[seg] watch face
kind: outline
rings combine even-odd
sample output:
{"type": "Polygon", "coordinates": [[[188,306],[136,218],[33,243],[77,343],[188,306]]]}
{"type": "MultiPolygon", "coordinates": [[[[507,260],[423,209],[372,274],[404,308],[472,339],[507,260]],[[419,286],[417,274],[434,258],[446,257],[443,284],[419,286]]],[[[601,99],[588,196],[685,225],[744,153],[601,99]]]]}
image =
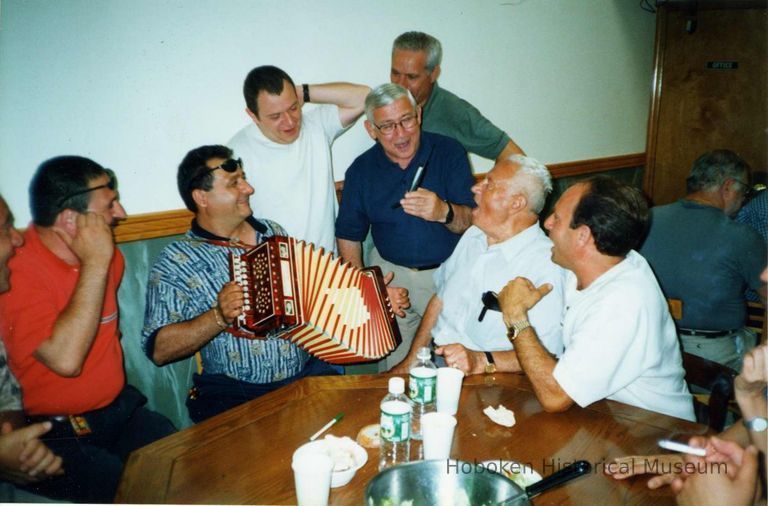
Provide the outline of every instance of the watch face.
{"type": "Polygon", "coordinates": [[[749,430],[756,432],[762,432],[768,430],[768,419],[761,417],[757,417],[745,421],[745,424],[749,430]]]}

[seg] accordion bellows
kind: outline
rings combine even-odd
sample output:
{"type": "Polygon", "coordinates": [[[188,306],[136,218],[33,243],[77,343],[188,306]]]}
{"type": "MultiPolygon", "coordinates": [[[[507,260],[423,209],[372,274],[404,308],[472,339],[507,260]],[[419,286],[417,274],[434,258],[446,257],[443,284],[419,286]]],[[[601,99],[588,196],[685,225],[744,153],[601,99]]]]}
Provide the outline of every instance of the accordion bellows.
{"type": "Polygon", "coordinates": [[[241,255],[230,254],[231,278],[242,287],[245,299],[244,313],[234,321],[235,336],[258,338],[273,329],[286,329],[279,336],[296,344],[314,356],[330,363],[339,364],[359,363],[381,359],[396,348],[401,339],[380,269],[376,267],[358,269],[322,249],[290,237],[274,236],[241,255]]]}

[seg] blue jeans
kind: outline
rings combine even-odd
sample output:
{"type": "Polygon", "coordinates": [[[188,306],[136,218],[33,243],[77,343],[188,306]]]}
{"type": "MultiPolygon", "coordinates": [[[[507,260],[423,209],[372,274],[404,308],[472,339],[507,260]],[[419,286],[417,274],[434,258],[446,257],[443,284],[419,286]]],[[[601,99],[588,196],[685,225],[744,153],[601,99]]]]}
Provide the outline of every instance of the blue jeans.
{"type": "Polygon", "coordinates": [[[270,392],[304,377],[313,376],[338,375],[338,369],[331,365],[311,356],[303,370],[294,376],[276,382],[260,384],[241,381],[221,374],[197,374],[193,375],[194,392],[188,399],[186,403],[189,411],[190,418],[197,423],[270,392]]]}
{"type": "MultiPolygon", "coordinates": [[[[131,452],[175,432],[175,428],[166,417],[143,407],[147,399],[133,386],[127,385],[109,406],[82,414],[91,430],[90,434],[77,436],[68,417],[61,420],[51,419],[54,427],[42,438],[51,450],[63,459],[64,475],[26,486],[26,490],[52,498],[76,502],[103,503],[113,502],[124,464],[131,452]]],[[[30,422],[42,421],[38,418],[31,418],[30,422]]]]}

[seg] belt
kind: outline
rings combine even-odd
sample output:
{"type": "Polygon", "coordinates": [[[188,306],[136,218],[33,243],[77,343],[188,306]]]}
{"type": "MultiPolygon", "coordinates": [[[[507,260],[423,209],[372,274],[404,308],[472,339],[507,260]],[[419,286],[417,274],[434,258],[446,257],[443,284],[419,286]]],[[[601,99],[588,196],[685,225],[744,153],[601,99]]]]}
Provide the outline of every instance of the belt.
{"type": "Polygon", "coordinates": [[[740,329],[724,330],[717,331],[715,330],[700,330],[680,328],[677,333],[687,336],[695,336],[702,337],[708,339],[723,337],[735,333],[740,329]]]}
{"type": "Polygon", "coordinates": [[[413,271],[421,271],[430,270],[438,268],[442,264],[433,264],[435,265],[430,265],[418,267],[409,267],[407,268],[413,271]]]}

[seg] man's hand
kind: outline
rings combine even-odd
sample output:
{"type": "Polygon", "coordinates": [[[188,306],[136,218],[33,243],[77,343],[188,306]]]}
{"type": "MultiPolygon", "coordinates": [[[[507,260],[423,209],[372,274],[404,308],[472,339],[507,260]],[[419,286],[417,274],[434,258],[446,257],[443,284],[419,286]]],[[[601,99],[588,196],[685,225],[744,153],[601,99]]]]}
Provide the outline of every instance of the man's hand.
{"type": "MultiPolygon", "coordinates": [[[[682,465],[683,461],[682,455],[676,454],[661,454],[659,455],[633,456],[628,456],[616,458],[605,466],[605,473],[618,480],[626,479],[633,476],[650,473],[654,470],[663,469],[668,469],[673,466],[678,465],[682,465]]],[[[656,489],[670,484],[677,476],[676,474],[663,474],[652,477],[647,484],[648,488],[652,489],[656,489]]]]}
{"type": "Polygon", "coordinates": [[[237,283],[232,281],[225,284],[220,291],[217,298],[220,310],[225,323],[231,325],[234,320],[243,313],[244,297],[242,289],[237,283]]]}
{"type": "Polygon", "coordinates": [[[3,423],[0,429],[0,474],[16,484],[24,484],[43,480],[51,476],[63,474],[61,457],[55,455],[39,438],[51,429],[51,422],[32,424],[14,431],[9,423],[3,423]]]}
{"type": "Polygon", "coordinates": [[[88,265],[108,267],[114,253],[114,239],[112,230],[101,215],[89,212],[76,215],[76,235],[72,237],[64,231],[58,228],[53,228],[54,232],[61,238],[78,258],[82,266],[88,265]]]}
{"type": "Polygon", "coordinates": [[[435,353],[444,357],[446,364],[450,367],[456,368],[464,372],[465,375],[479,374],[484,372],[484,366],[483,361],[480,357],[485,355],[481,352],[477,352],[466,349],[462,344],[454,343],[435,348],[435,353]]]}
{"type": "Polygon", "coordinates": [[[393,286],[388,286],[394,277],[394,272],[390,272],[384,276],[383,280],[387,288],[387,292],[391,305],[393,311],[395,315],[402,318],[406,316],[404,309],[410,308],[409,294],[407,289],[403,287],[393,286]]]}
{"type": "Polygon", "coordinates": [[[741,372],[735,379],[734,384],[736,394],[749,395],[759,395],[764,398],[763,393],[766,387],[768,380],[768,344],[764,344],[755,348],[745,355],[741,372]]]}
{"type": "Polygon", "coordinates": [[[756,447],[751,445],[745,450],[736,443],[713,437],[710,442],[716,451],[718,460],[712,460],[709,451],[706,457],[685,456],[685,461],[694,465],[696,469],[703,469],[705,465],[708,472],[695,472],[688,475],[686,479],[679,477],[674,480],[671,485],[672,490],[677,494],[677,503],[683,505],[696,505],[723,504],[724,499],[728,504],[748,505],[754,502],[758,479],[757,451],[756,447]],[[724,461],[726,465],[719,468],[710,468],[707,463],[724,461]]]}
{"type": "Polygon", "coordinates": [[[513,321],[523,320],[527,318],[527,312],[533,307],[546,295],[552,290],[552,285],[548,283],[536,288],[531,281],[523,277],[518,277],[511,281],[503,288],[498,297],[499,303],[505,321],[508,325],[513,321]]]}
{"type": "Polygon", "coordinates": [[[427,221],[443,223],[448,212],[448,205],[433,192],[423,188],[419,188],[412,192],[407,192],[404,197],[400,202],[404,211],[408,214],[421,218],[427,221]]]}

